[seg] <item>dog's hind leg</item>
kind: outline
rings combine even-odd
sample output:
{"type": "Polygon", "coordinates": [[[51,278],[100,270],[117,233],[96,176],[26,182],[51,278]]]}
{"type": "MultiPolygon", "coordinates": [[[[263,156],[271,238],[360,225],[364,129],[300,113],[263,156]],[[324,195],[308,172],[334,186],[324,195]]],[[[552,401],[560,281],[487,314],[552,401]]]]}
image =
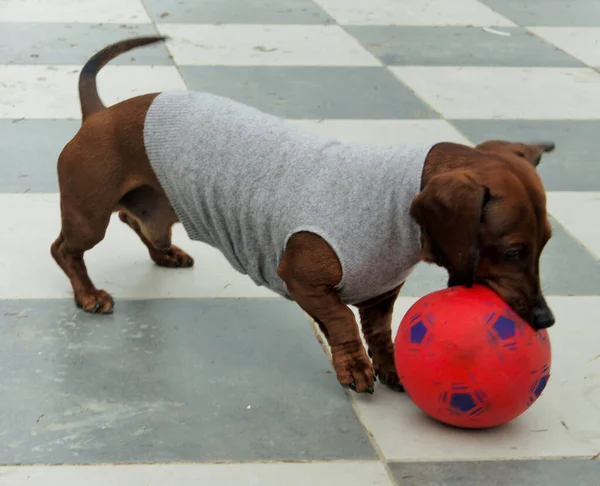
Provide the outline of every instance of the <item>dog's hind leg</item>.
{"type": "Polygon", "coordinates": [[[84,253],[92,248],[103,239],[110,220],[111,210],[100,213],[92,214],[81,211],[81,206],[77,206],[70,200],[68,205],[61,201],[62,228],[58,237],[51,246],[51,254],[70,280],[72,287],[76,304],[87,312],[96,313],[107,313],[113,310],[114,302],[112,298],[106,291],[95,288],[88,274],[84,259],[84,253]]]}
{"type": "Polygon", "coordinates": [[[119,215],[120,219],[134,230],[148,249],[151,259],[158,265],[171,268],[190,267],[194,264],[193,258],[180,248],[171,243],[171,233],[172,225],[178,221],[177,217],[164,194],[146,185],[130,192],[123,197],[119,204],[120,208],[119,215]]]}

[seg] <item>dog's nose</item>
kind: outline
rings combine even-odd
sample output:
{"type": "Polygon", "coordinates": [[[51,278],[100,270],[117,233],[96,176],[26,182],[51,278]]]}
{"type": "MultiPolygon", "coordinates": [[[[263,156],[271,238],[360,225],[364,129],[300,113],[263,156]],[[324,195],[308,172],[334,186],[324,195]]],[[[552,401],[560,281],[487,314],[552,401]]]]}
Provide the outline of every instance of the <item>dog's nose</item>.
{"type": "Polygon", "coordinates": [[[538,330],[543,329],[549,328],[555,324],[555,319],[553,314],[549,307],[545,304],[534,307],[533,311],[532,322],[533,327],[538,330]]]}

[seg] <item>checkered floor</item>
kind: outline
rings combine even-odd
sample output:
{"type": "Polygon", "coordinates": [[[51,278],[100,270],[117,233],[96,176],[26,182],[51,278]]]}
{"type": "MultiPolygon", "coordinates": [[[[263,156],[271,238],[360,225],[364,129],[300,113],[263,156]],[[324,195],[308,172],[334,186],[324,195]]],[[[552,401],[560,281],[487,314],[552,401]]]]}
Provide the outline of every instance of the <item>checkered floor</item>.
{"type": "MultiPolygon", "coordinates": [[[[0,5],[0,211],[3,236],[0,241],[0,451],[0,485],[188,485],[387,485],[598,485],[600,454],[600,326],[600,164],[596,145],[600,132],[600,1],[594,0],[54,0],[1,0],[0,5]],[[171,36],[169,44],[136,50],[111,63],[99,76],[99,90],[107,104],[144,92],[181,88],[208,90],[238,99],[312,130],[350,140],[400,143],[418,140],[476,142],[492,137],[556,141],[556,153],[546,156],[541,166],[555,233],[542,259],[543,284],[558,322],[551,331],[554,353],[552,379],[540,400],[518,420],[496,430],[472,433],[446,428],[425,419],[405,396],[378,387],[372,397],[343,392],[304,315],[292,304],[282,301],[231,270],[219,254],[175,231],[175,240],[197,259],[193,269],[171,271],[155,267],[134,234],[117,221],[111,225],[106,240],[88,254],[91,277],[118,298],[114,316],[87,316],[74,308],[68,282],[49,255],[49,246],[60,230],[55,158],[80,125],[76,83],[81,64],[96,50],[117,39],[159,32],[171,36]]],[[[395,323],[417,296],[444,285],[444,272],[422,264],[409,281],[397,306],[395,323]]]]}

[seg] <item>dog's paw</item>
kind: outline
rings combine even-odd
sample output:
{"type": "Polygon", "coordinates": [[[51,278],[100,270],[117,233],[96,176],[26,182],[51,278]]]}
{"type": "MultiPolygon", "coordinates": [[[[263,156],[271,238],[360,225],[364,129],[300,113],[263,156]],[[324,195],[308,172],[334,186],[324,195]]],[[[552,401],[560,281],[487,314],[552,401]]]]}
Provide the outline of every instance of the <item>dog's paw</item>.
{"type": "Polygon", "coordinates": [[[361,350],[353,353],[345,353],[333,351],[333,363],[339,383],[343,386],[349,388],[358,393],[368,393],[372,394],[374,391],[375,373],[371,362],[364,351],[361,346],[361,350]]]}
{"type": "Polygon", "coordinates": [[[111,313],[114,306],[114,301],[110,295],[105,290],[94,290],[93,292],[82,295],[76,296],[75,300],[78,307],[82,308],[86,312],[91,313],[102,314],[111,313]]]}
{"type": "Polygon", "coordinates": [[[157,265],[170,268],[180,268],[191,267],[195,264],[193,258],[184,251],[175,245],[171,245],[167,251],[154,253],[153,259],[157,265]]]}
{"type": "Polygon", "coordinates": [[[376,376],[380,383],[395,391],[401,392],[405,391],[400,382],[397,372],[394,359],[393,346],[391,346],[383,351],[379,351],[373,354],[369,349],[369,356],[373,358],[373,363],[376,376]]]}
{"type": "Polygon", "coordinates": [[[400,392],[404,392],[404,388],[401,384],[395,368],[375,368],[375,374],[378,379],[382,384],[395,391],[400,392]]]}

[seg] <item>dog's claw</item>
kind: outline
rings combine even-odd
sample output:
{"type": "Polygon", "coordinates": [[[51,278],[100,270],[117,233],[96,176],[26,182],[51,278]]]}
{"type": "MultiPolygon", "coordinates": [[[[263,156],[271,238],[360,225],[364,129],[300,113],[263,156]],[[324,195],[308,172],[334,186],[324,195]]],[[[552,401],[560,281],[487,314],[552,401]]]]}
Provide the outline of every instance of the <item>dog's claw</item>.
{"type": "Polygon", "coordinates": [[[382,373],[380,369],[376,367],[374,375],[374,382],[380,381],[379,382],[392,390],[399,392],[404,392],[404,388],[400,383],[395,369],[390,370],[382,373]]]}
{"type": "MultiPolygon", "coordinates": [[[[357,392],[356,388],[356,384],[353,382],[351,383],[346,385],[342,385],[345,387],[343,388],[348,388],[355,392],[357,392]]],[[[366,393],[370,394],[374,394],[374,387],[370,386],[372,387],[367,387],[365,390],[366,393]]]]}
{"type": "Polygon", "coordinates": [[[332,349],[332,363],[335,370],[338,381],[341,385],[350,389],[357,393],[363,393],[367,392],[368,388],[373,386],[374,381],[373,378],[374,373],[373,366],[367,355],[365,349],[361,348],[351,353],[340,351],[334,346],[332,349]]]}
{"type": "Polygon", "coordinates": [[[98,314],[109,314],[113,312],[114,302],[112,298],[106,291],[100,290],[95,290],[91,293],[75,298],[76,305],[87,313],[98,314]]]}
{"type": "MultiPolygon", "coordinates": [[[[394,391],[400,392],[404,392],[404,387],[400,384],[399,380],[395,374],[386,376],[381,374],[379,371],[376,371],[376,377],[379,376],[380,383],[384,385],[390,389],[394,391]]],[[[374,379],[377,381],[377,378],[374,379]]]]}

